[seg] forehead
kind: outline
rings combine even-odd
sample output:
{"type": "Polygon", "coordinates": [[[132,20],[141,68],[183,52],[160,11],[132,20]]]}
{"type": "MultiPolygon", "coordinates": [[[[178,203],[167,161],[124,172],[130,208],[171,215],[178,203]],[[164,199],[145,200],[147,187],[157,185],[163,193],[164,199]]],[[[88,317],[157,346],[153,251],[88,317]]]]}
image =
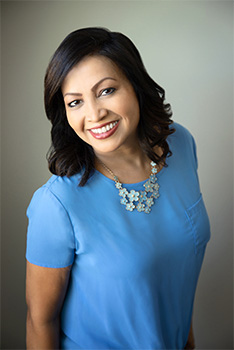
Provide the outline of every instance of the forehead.
{"type": "Polygon", "coordinates": [[[98,55],[100,56],[88,56],[83,59],[71,69],[65,78],[62,85],[62,91],[68,90],[75,86],[78,88],[83,88],[90,87],[105,77],[111,77],[117,80],[127,80],[127,79],[120,69],[113,61],[106,57],[98,55]]]}

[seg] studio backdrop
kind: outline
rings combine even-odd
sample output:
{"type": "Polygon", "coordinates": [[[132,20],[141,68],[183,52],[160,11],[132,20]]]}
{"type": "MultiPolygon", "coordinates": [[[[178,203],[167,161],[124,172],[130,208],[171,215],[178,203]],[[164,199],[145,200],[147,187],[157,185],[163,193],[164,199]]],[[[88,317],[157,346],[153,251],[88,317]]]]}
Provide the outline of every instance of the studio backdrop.
{"type": "Polygon", "coordinates": [[[25,349],[25,320],[26,316],[25,293],[25,248],[27,223],[26,210],[34,191],[51,177],[47,167],[46,153],[50,145],[50,125],[46,118],[43,105],[43,81],[46,68],[50,58],[61,41],[67,34],[76,29],[89,26],[99,26],[122,32],[130,38],[138,48],[149,73],[166,91],[166,99],[172,105],[173,119],[188,128],[195,138],[197,145],[200,183],[211,224],[211,235],[197,289],[194,310],[194,328],[197,349],[233,349],[233,307],[232,303],[233,255],[232,221],[233,209],[233,35],[233,1],[227,1],[86,1],[53,1],[1,1],[2,37],[1,55],[2,59],[2,212],[2,305],[1,313],[2,329],[2,349],[25,349]]]}

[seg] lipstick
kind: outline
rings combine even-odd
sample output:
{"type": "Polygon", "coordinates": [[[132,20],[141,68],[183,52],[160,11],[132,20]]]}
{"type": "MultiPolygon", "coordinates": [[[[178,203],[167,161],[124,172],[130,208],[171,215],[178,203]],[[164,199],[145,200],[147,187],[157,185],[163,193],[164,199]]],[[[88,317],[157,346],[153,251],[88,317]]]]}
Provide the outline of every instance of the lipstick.
{"type": "MultiPolygon", "coordinates": [[[[119,125],[119,121],[117,121],[116,125],[113,126],[112,129],[108,130],[104,132],[99,133],[94,132],[90,129],[89,131],[92,136],[96,139],[105,139],[113,135],[117,129],[119,125]]],[[[110,123],[106,124],[103,124],[98,128],[95,129],[100,129],[104,126],[112,124],[110,123]]]]}

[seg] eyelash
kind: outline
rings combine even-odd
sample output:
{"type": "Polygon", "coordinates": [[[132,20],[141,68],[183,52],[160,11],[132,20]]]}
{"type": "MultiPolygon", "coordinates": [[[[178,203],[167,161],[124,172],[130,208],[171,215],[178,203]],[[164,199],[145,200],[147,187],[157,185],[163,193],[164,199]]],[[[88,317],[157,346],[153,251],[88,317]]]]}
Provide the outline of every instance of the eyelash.
{"type": "MultiPolygon", "coordinates": [[[[98,97],[103,96],[107,96],[115,92],[117,90],[114,88],[106,88],[102,90],[101,91],[98,96],[98,97]],[[110,90],[107,94],[103,95],[102,95],[104,91],[107,91],[110,90]]],[[[80,104],[82,100],[75,99],[77,100],[74,100],[69,103],[68,102],[68,107],[73,108],[80,104]]]]}

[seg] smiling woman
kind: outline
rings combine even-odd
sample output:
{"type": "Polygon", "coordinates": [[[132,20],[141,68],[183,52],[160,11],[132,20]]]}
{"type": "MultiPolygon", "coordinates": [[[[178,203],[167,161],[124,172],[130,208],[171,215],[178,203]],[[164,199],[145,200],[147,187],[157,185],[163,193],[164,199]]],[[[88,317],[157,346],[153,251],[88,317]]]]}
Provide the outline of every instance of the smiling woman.
{"type": "Polygon", "coordinates": [[[209,222],[199,186],[195,142],[188,130],[171,120],[170,104],[165,104],[165,91],[150,78],[133,43],[125,35],[100,28],[84,28],[69,34],[60,45],[50,61],[45,78],[45,107],[47,116],[52,124],[52,144],[48,158],[50,172],[54,174],[45,185],[35,192],[27,211],[29,222],[27,238],[27,347],[41,349],[194,349],[194,340],[192,325],[192,316],[195,291],[207,243],[210,236],[209,222]]]}

